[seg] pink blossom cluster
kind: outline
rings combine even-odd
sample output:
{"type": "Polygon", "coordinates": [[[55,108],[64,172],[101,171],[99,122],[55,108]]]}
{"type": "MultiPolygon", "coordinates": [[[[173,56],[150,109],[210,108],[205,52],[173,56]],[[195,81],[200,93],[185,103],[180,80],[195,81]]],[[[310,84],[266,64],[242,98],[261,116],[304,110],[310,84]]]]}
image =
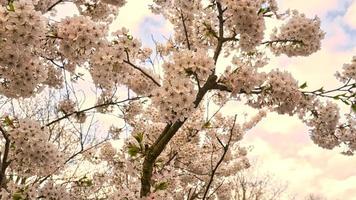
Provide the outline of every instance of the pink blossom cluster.
{"type": "Polygon", "coordinates": [[[63,78],[63,74],[61,69],[60,68],[50,67],[50,66],[46,69],[48,69],[47,74],[47,78],[43,83],[43,84],[48,86],[52,88],[58,89],[62,88],[64,80],[63,78]]]}
{"type": "Polygon", "coordinates": [[[164,81],[163,86],[153,91],[152,96],[152,104],[156,106],[159,110],[161,119],[164,122],[173,122],[177,120],[183,121],[183,119],[190,116],[194,109],[194,105],[193,103],[195,99],[196,95],[196,91],[193,85],[189,79],[173,79],[171,80],[169,79],[164,81]]]}
{"type": "Polygon", "coordinates": [[[206,81],[208,77],[212,72],[214,68],[214,62],[207,54],[203,49],[199,49],[195,51],[185,50],[173,53],[172,61],[163,63],[163,67],[165,74],[165,79],[181,78],[192,77],[193,79],[197,78],[200,83],[202,84],[206,81]]]}
{"type": "Polygon", "coordinates": [[[252,51],[262,41],[264,34],[265,27],[265,23],[263,15],[259,11],[261,7],[261,2],[254,0],[241,0],[237,1],[231,0],[221,0],[222,5],[227,8],[226,15],[231,17],[229,17],[226,22],[228,24],[226,26],[236,31],[236,34],[239,34],[239,45],[242,51],[252,51]]]}
{"type": "Polygon", "coordinates": [[[59,102],[58,101],[58,105],[57,110],[64,113],[65,114],[70,114],[76,111],[75,104],[76,103],[69,99],[65,99],[63,100],[59,102]]]}
{"type": "Polygon", "coordinates": [[[320,20],[317,16],[313,19],[306,18],[304,14],[301,14],[294,10],[289,20],[285,24],[280,27],[280,30],[274,29],[274,31],[271,35],[271,41],[276,41],[271,43],[270,44],[270,48],[273,53],[277,55],[284,54],[288,56],[307,56],[319,50],[321,45],[321,40],[324,38],[325,34],[320,28],[320,20]]]}
{"type": "Polygon", "coordinates": [[[267,115],[266,110],[260,110],[259,112],[248,121],[243,124],[242,127],[243,131],[246,131],[253,128],[254,127],[267,115]]]}
{"type": "Polygon", "coordinates": [[[63,184],[55,183],[53,180],[49,180],[39,189],[38,194],[37,196],[45,200],[54,200],[77,199],[76,195],[74,194],[69,193],[68,189],[67,189],[65,184],[63,184]]]}
{"type": "Polygon", "coordinates": [[[95,84],[104,88],[110,90],[114,87],[116,82],[117,83],[122,79],[120,71],[124,71],[124,63],[123,65],[124,55],[122,49],[118,49],[111,47],[107,44],[101,48],[96,51],[91,58],[90,63],[91,61],[91,68],[90,70],[92,78],[95,84]]]}
{"type": "MultiPolygon", "coordinates": [[[[280,17],[275,0],[219,0],[213,1],[153,0],[152,10],[164,16],[173,25],[174,33],[165,44],[157,44],[156,51],[146,48],[124,28],[115,32],[109,37],[109,26],[119,7],[125,5],[125,0],[79,0],[66,3],[76,6],[81,16],[71,16],[56,22],[45,20],[50,6],[62,2],[50,0],[8,1],[0,0],[0,49],[0,94],[10,98],[31,97],[47,85],[57,90],[43,90],[50,98],[63,96],[62,85],[67,84],[67,99],[58,99],[46,109],[28,114],[27,107],[18,102],[20,108],[4,103],[20,120],[1,120],[2,155],[8,150],[9,154],[2,157],[0,178],[5,189],[1,191],[1,198],[44,199],[139,199],[142,194],[144,199],[192,199],[194,195],[202,199],[212,198],[231,199],[230,181],[237,171],[248,168],[247,149],[239,145],[245,133],[254,127],[267,115],[266,111],[274,111],[280,114],[298,115],[310,128],[311,139],[321,147],[330,149],[344,145],[349,149],[343,153],[352,154],[356,149],[354,112],[346,115],[346,123],[341,125],[338,107],[330,102],[322,103],[319,96],[342,100],[353,105],[354,91],[343,87],[329,91],[322,89],[310,92],[303,91],[290,73],[278,70],[266,73],[259,69],[269,63],[266,54],[257,47],[262,44],[268,44],[275,55],[306,56],[318,50],[324,34],[320,29],[319,18],[310,19],[294,11],[286,24],[272,34],[271,41],[261,42],[265,33],[265,17],[280,17]],[[239,124],[237,117],[226,116],[215,110],[216,104],[222,108],[230,100],[244,103],[260,111],[250,119],[239,124]],[[74,92],[82,85],[72,80],[89,78],[91,88],[98,94],[95,104],[78,111],[79,100],[74,92]],[[126,124],[113,126],[104,140],[96,131],[96,112],[118,116],[126,124]],[[223,74],[219,75],[220,63],[218,59],[221,53],[236,53],[223,74]],[[76,172],[69,178],[66,170],[82,166],[88,171],[84,177],[76,172]],[[116,149],[110,140],[121,139],[123,144],[121,149],[116,149]],[[27,178],[15,183],[7,177],[27,178]],[[78,123],[61,123],[71,117],[78,123]],[[38,185],[32,182],[42,180],[43,176],[49,179],[38,185]],[[342,92],[346,94],[328,96],[333,92],[342,92]],[[39,117],[38,121],[20,116],[39,117]],[[156,62],[161,66],[149,68],[147,62],[155,66],[156,62]],[[63,160],[66,153],[71,155],[69,160],[63,160]],[[125,86],[124,94],[120,93],[121,86],[125,86]],[[41,127],[40,119],[48,126],[41,127]],[[127,95],[123,102],[118,98],[127,95]],[[91,123],[85,120],[92,115],[91,123]],[[71,78],[64,76],[70,71],[71,78]]],[[[354,87],[356,58],[336,76],[342,81],[354,87]]]]}
{"type": "Polygon", "coordinates": [[[338,126],[338,128],[335,133],[336,137],[337,137],[347,145],[348,150],[346,151],[343,152],[347,154],[353,155],[353,152],[356,151],[356,137],[355,139],[356,131],[356,121],[355,116],[351,115],[353,114],[349,114],[347,115],[346,116],[346,123],[338,126]]]}
{"type": "Polygon", "coordinates": [[[77,0],[73,2],[77,5],[77,6],[81,15],[87,16],[91,17],[94,21],[105,21],[112,22],[113,18],[117,16],[119,8],[125,5],[126,1],[127,0],[77,0]]]}
{"type": "Polygon", "coordinates": [[[9,131],[9,137],[12,142],[12,146],[11,153],[13,160],[10,165],[11,170],[22,176],[32,176],[30,175],[44,176],[54,172],[63,160],[63,155],[59,152],[57,147],[53,144],[49,142],[49,130],[40,126],[39,122],[26,118],[24,119],[19,119],[17,126],[9,131]]]}
{"type": "Polygon", "coordinates": [[[3,27],[0,31],[0,50],[0,73],[1,77],[0,82],[0,93],[8,97],[14,98],[23,97],[29,97],[39,91],[38,85],[47,79],[47,70],[39,58],[35,56],[36,50],[40,46],[45,35],[45,19],[40,12],[35,11],[34,7],[30,1],[21,0],[19,1],[14,1],[9,9],[4,6],[0,6],[0,26],[3,27]]]}
{"type": "MultiPolygon", "coordinates": [[[[263,85],[262,95],[258,96],[256,100],[250,100],[248,104],[253,107],[260,108],[265,106],[270,107],[271,110],[275,111],[280,114],[287,114],[292,115],[296,113],[303,107],[299,106],[306,103],[302,94],[299,89],[298,82],[292,77],[290,73],[285,71],[283,72],[277,69],[278,70],[273,70],[267,74],[267,79],[264,86],[263,85]]],[[[308,106],[309,104],[304,105],[308,106]]]]}
{"type": "Polygon", "coordinates": [[[114,147],[113,146],[110,142],[108,142],[104,144],[100,149],[100,158],[107,161],[112,161],[114,156],[117,154],[117,153],[114,147]]]}
{"type": "Polygon", "coordinates": [[[2,188],[0,194],[2,200],[19,199],[31,199],[29,200],[36,199],[53,200],[74,199],[78,199],[74,194],[70,194],[66,188],[66,184],[62,185],[63,184],[56,183],[52,180],[48,180],[42,185],[35,183],[20,184],[13,181],[9,181],[6,189],[2,188]]]}
{"type": "Polygon", "coordinates": [[[214,61],[201,50],[195,52],[187,50],[185,51],[174,52],[172,56],[172,61],[163,63],[164,77],[163,87],[158,88],[152,92],[152,101],[154,105],[158,107],[163,121],[172,122],[176,120],[182,120],[190,115],[194,108],[194,102],[197,92],[194,87],[193,80],[200,84],[204,84],[207,78],[212,72],[214,64],[214,61]]]}
{"type": "Polygon", "coordinates": [[[107,30],[105,25],[97,23],[93,21],[88,17],[82,16],[77,16],[73,17],[67,18],[57,24],[57,37],[61,38],[59,39],[60,44],[59,51],[61,55],[68,59],[71,63],[80,64],[84,63],[89,55],[93,52],[94,49],[99,47],[102,41],[102,39],[105,35],[107,30]]]}
{"type": "Polygon", "coordinates": [[[247,62],[242,60],[237,57],[234,57],[231,63],[238,67],[235,69],[231,69],[231,67],[228,67],[223,75],[221,79],[221,82],[225,83],[232,91],[232,95],[236,95],[237,93],[244,92],[248,94],[250,94],[256,87],[260,86],[264,83],[266,78],[266,74],[264,73],[259,73],[257,70],[256,66],[253,66],[248,60],[247,62]]]}
{"type": "Polygon", "coordinates": [[[311,132],[311,138],[313,142],[322,147],[328,149],[332,149],[340,144],[340,140],[335,135],[335,131],[336,131],[340,116],[339,115],[339,109],[336,104],[329,101],[327,101],[326,104],[319,103],[313,112],[314,117],[310,121],[306,121],[308,126],[312,127],[311,132]]]}
{"type": "Polygon", "coordinates": [[[155,88],[156,86],[149,78],[145,76],[137,69],[135,67],[139,68],[154,79],[158,80],[157,78],[151,70],[146,68],[142,68],[136,65],[136,61],[140,61],[147,60],[150,55],[150,51],[141,48],[141,43],[138,39],[133,39],[132,36],[128,35],[127,30],[123,29],[114,33],[117,39],[113,41],[114,45],[107,42],[103,43],[101,47],[94,52],[90,59],[90,70],[94,83],[99,86],[108,91],[110,91],[118,84],[123,84],[127,86],[137,94],[149,94],[151,90],[155,88]],[[136,59],[132,59],[130,58],[138,58],[136,59]],[[135,79],[131,78],[135,76],[135,79]]]}
{"type": "Polygon", "coordinates": [[[1,193],[0,191],[1,199],[2,200],[22,199],[36,199],[38,196],[37,190],[39,187],[39,185],[38,184],[28,185],[28,186],[24,184],[18,184],[11,180],[7,185],[7,188],[1,188],[1,193]]]}
{"type": "Polygon", "coordinates": [[[114,95],[110,92],[112,91],[103,91],[97,99],[96,105],[99,106],[95,109],[99,112],[102,113],[108,113],[112,111],[113,110],[113,106],[109,104],[113,101],[112,99],[114,95]],[[108,105],[105,105],[106,104],[108,105]],[[103,106],[100,106],[101,105],[103,106]]]}
{"type": "Polygon", "coordinates": [[[129,124],[134,124],[136,119],[136,116],[141,114],[141,113],[143,109],[142,103],[138,101],[133,101],[135,102],[130,102],[130,103],[124,106],[124,119],[128,121],[129,124]],[[130,121],[133,120],[132,122],[130,121]]]}
{"type": "Polygon", "coordinates": [[[283,114],[287,113],[291,115],[294,113],[296,105],[300,102],[302,98],[302,94],[299,89],[298,83],[289,72],[282,72],[278,70],[272,70],[268,75],[267,84],[270,89],[270,100],[272,104],[277,105],[275,109],[278,113],[283,114]]]}
{"type": "Polygon", "coordinates": [[[344,64],[343,67],[343,71],[341,73],[339,72],[336,73],[336,77],[341,81],[343,82],[347,82],[350,79],[354,81],[356,81],[356,57],[355,55],[352,59],[351,64],[344,64]]]}
{"type": "Polygon", "coordinates": [[[152,5],[151,9],[154,13],[161,14],[173,25],[174,33],[174,42],[179,45],[183,47],[188,47],[188,49],[194,49],[202,47],[206,47],[207,42],[201,38],[212,38],[208,36],[209,32],[207,29],[206,25],[210,26],[209,25],[208,19],[213,19],[213,14],[209,9],[204,10],[203,6],[201,1],[197,1],[175,0],[171,1],[161,0],[154,0],[154,5],[152,5]],[[208,23],[204,25],[205,21],[208,23]]]}

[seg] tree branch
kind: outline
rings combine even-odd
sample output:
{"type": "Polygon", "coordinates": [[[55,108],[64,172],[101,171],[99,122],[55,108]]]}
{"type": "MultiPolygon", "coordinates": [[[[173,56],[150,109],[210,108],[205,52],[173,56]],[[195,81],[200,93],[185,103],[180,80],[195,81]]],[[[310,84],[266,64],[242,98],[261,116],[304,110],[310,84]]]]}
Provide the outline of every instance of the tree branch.
{"type": "Polygon", "coordinates": [[[224,23],[223,14],[224,11],[223,10],[220,2],[217,2],[216,4],[218,12],[219,27],[219,31],[218,42],[216,49],[214,53],[213,59],[214,59],[216,65],[219,56],[222,49],[222,48],[224,41],[224,32],[223,27],[224,23]]]}
{"type": "Polygon", "coordinates": [[[48,12],[54,8],[54,7],[63,2],[65,1],[63,0],[59,0],[57,1],[47,8],[46,12],[48,12]]]}
{"type": "Polygon", "coordinates": [[[130,101],[138,100],[146,97],[135,97],[133,98],[129,98],[121,101],[109,102],[108,102],[101,104],[96,105],[79,111],[71,112],[73,113],[68,113],[63,116],[52,121],[46,124],[45,126],[49,126],[60,121],[69,117],[75,114],[82,113],[82,112],[86,112],[93,109],[107,106],[112,105],[114,105],[130,101]]]}
{"type": "Polygon", "coordinates": [[[125,50],[126,54],[127,60],[124,60],[124,63],[128,64],[137,70],[138,70],[144,75],[148,78],[153,81],[153,83],[160,87],[162,86],[155,80],[155,79],[142,69],[143,68],[138,67],[132,63],[131,62],[129,58],[129,55],[127,50],[125,50]]]}
{"type": "MultiPolygon", "coordinates": [[[[73,154],[64,161],[63,165],[65,165],[69,162],[74,158],[79,155],[84,153],[90,150],[99,146],[105,142],[109,140],[107,139],[105,139],[85,149],[81,148],[82,149],[73,154]]],[[[52,172],[46,176],[41,179],[36,180],[33,184],[37,183],[41,184],[49,178],[56,172],[61,168],[61,167],[62,166],[58,167],[52,172]]]]}
{"type": "Polygon", "coordinates": [[[269,45],[275,43],[285,43],[289,42],[299,44],[304,44],[303,41],[294,39],[276,39],[278,40],[267,41],[259,43],[262,45],[265,44],[269,45]]]}
{"type": "Polygon", "coordinates": [[[185,20],[181,9],[180,11],[180,17],[182,21],[183,26],[186,40],[187,44],[188,51],[189,50],[191,50],[191,47],[189,39],[188,32],[185,22],[185,20]]]}
{"type": "Polygon", "coordinates": [[[6,170],[10,163],[10,161],[7,161],[10,148],[10,140],[5,130],[0,125],[0,131],[2,134],[5,140],[5,147],[4,152],[0,165],[1,165],[0,174],[0,187],[1,189],[4,185],[5,180],[6,182],[6,170]]]}
{"type": "Polygon", "coordinates": [[[210,177],[210,179],[207,186],[204,194],[202,200],[206,199],[206,197],[210,188],[217,170],[222,163],[229,148],[231,141],[233,132],[236,122],[237,115],[235,115],[234,120],[234,122],[232,127],[230,131],[230,135],[228,141],[226,145],[225,146],[217,136],[217,138],[220,144],[222,145],[223,149],[223,153],[219,160],[215,166],[210,177]]]}
{"type": "MultiPolygon", "coordinates": [[[[141,188],[140,195],[141,197],[146,196],[150,193],[151,185],[151,180],[153,171],[153,167],[156,160],[163,150],[179,129],[184,123],[188,119],[186,118],[182,121],[176,121],[175,123],[167,125],[164,130],[159,137],[155,142],[148,150],[143,163],[141,181],[141,188]]],[[[217,77],[216,75],[210,75],[207,81],[198,93],[194,102],[194,106],[197,107],[202,100],[204,96],[208,91],[214,87],[216,83],[217,77]]]]}

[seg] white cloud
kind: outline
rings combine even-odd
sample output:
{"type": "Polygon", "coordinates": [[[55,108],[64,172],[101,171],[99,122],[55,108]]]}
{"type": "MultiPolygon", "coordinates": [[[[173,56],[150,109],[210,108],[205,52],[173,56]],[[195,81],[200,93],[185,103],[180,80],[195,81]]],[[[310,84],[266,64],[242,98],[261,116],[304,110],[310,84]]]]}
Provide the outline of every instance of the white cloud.
{"type": "Polygon", "coordinates": [[[350,27],[354,29],[356,29],[356,1],[353,1],[351,5],[349,6],[345,15],[344,16],[344,20],[346,24],[350,27]]]}
{"type": "Polygon", "coordinates": [[[279,0],[278,3],[279,6],[282,11],[288,9],[296,9],[301,12],[304,13],[308,16],[313,16],[315,15],[324,16],[328,11],[337,9],[341,2],[341,0],[311,0],[307,1],[299,0],[279,0]]]}
{"type": "Polygon", "coordinates": [[[144,19],[146,17],[150,15],[152,15],[149,9],[149,5],[152,4],[152,0],[129,0],[131,1],[127,1],[126,5],[119,10],[119,14],[117,18],[114,21],[111,28],[113,29],[117,29],[121,27],[125,27],[129,29],[135,37],[139,35],[139,30],[141,23],[144,19]]]}

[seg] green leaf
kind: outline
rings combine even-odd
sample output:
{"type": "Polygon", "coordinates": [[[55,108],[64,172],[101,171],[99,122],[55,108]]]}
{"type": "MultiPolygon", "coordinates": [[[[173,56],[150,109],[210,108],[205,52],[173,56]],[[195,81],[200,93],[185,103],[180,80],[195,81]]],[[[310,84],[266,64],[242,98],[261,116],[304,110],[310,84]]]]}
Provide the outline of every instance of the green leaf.
{"type": "Polygon", "coordinates": [[[209,121],[207,122],[203,125],[203,128],[210,128],[211,127],[211,123],[209,121]]]}
{"type": "Polygon", "coordinates": [[[340,95],[337,95],[333,97],[333,99],[338,100],[340,99],[339,96],[340,95]]]}
{"type": "Polygon", "coordinates": [[[133,40],[133,36],[128,34],[127,35],[127,39],[132,40],[133,40]]]}
{"type": "Polygon", "coordinates": [[[10,1],[6,7],[7,10],[10,11],[14,12],[15,10],[13,3],[13,2],[10,1]]]}
{"type": "Polygon", "coordinates": [[[141,133],[137,133],[137,134],[133,136],[140,145],[143,141],[144,135],[141,131],[141,133]]]}
{"type": "Polygon", "coordinates": [[[133,157],[138,156],[136,155],[140,152],[140,148],[137,146],[133,144],[129,144],[128,149],[128,154],[133,157]]]}
{"type": "Polygon", "coordinates": [[[350,105],[350,103],[345,100],[341,99],[340,100],[347,105],[350,105]]]}
{"type": "Polygon", "coordinates": [[[17,192],[13,194],[12,197],[13,200],[22,200],[23,198],[22,199],[22,194],[17,192]]]}
{"type": "Polygon", "coordinates": [[[262,13],[263,14],[266,12],[267,8],[260,8],[257,14],[258,15],[262,13]]]}
{"type": "Polygon", "coordinates": [[[251,52],[247,52],[247,56],[252,56],[256,54],[256,52],[250,51],[251,52]]]}
{"type": "Polygon", "coordinates": [[[263,15],[271,11],[270,7],[266,7],[264,8],[260,8],[257,14],[257,15],[262,14],[263,15]]]}
{"type": "Polygon", "coordinates": [[[155,190],[155,191],[160,190],[164,190],[168,188],[168,183],[166,182],[161,182],[159,183],[154,186],[155,190]]]}
{"type": "Polygon", "coordinates": [[[83,181],[82,184],[84,186],[89,187],[93,185],[93,181],[88,179],[88,180],[83,181]]]}
{"type": "Polygon", "coordinates": [[[353,112],[356,112],[356,104],[352,104],[351,109],[352,107],[353,112]]]}
{"type": "Polygon", "coordinates": [[[307,87],[308,87],[307,84],[307,82],[304,82],[303,84],[298,87],[302,89],[303,89],[307,87]]]}
{"type": "Polygon", "coordinates": [[[324,92],[324,88],[322,87],[318,90],[316,91],[320,92],[324,92]]]}
{"type": "Polygon", "coordinates": [[[13,128],[14,126],[13,120],[11,120],[9,116],[7,116],[3,119],[5,120],[3,121],[5,126],[9,126],[13,128]]]}
{"type": "Polygon", "coordinates": [[[59,37],[58,36],[56,32],[51,32],[53,31],[47,33],[49,34],[46,36],[53,38],[59,37]]]}
{"type": "Polygon", "coordinates": [[[93,180],[89,179],[86,175],[84,177],[80,178],[77,182],[78,185],[84,187],[89,187],[93,185],[93,180]]]}

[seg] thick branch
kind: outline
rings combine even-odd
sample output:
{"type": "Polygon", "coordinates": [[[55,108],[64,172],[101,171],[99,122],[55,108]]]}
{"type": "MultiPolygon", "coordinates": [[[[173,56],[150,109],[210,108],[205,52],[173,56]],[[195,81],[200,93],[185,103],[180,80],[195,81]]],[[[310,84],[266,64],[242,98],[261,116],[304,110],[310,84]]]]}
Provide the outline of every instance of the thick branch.
{"type": "Polygon", "coordinates": [[[214,59],[216,65],[219,56],[222,49],[222,48],[224,41],[224,35],[223,24],[224,26],[223,12],[224,12],[220,3],[221,2],[217,2],[218,15],[219,25],[219,30],[218,43],[216,49],[214,53],[213,59],[214,59]]]}
{"type": "MultiPolygon", "coordinates": [[[[157,158],[165,148],[169,142],[184,123],[188,119],[186,118],[182,121],[176,121],[175,123],[167,125],[164,130],[159,137],[155,142],[149,149],[145,157],[142,170],[141,185],[141,191],[140,193],[141,197],[146,196],[150,193],[151,185],[151,180],[153,171],[153,167],[155,162],[157,158]]],[[[216,84],[217,76],[215,75],[210,75],[207,81],[198,93],[194,102],[196,108],[202,100],[206,93],[213,88],[216,84]]]]}
{"type": "Polygon", "coordinates": [[[7,161],[10,148],[10,140],[5,130],[0,126],[0,131],[2,134],[5,140],[5,147],[3,156],[1,161],[0,178],[0,188],[2,188],[6,179],[6,170],[8,166],[10,163],[11,162],[7,161]]]}

